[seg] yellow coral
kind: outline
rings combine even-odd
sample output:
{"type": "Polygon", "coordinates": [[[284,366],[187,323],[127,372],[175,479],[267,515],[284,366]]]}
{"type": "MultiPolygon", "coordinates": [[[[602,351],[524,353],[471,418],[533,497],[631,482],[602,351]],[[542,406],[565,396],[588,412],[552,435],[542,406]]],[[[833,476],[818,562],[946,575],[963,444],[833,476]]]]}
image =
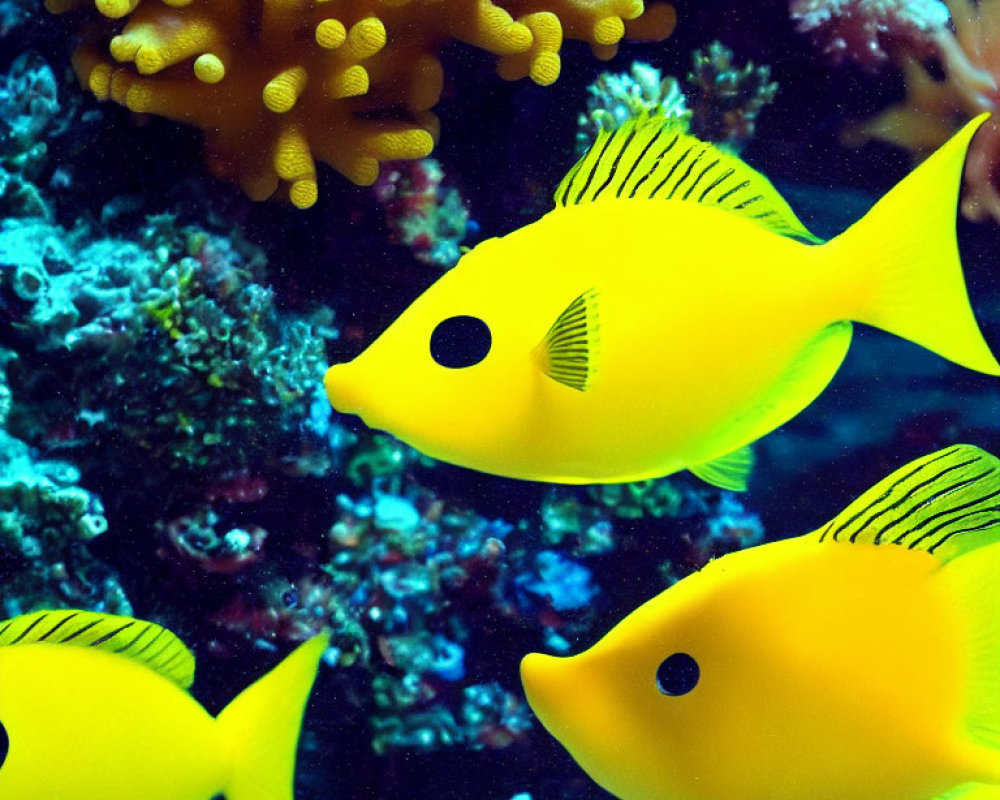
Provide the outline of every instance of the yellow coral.
{"type": "MultiPolygon", "coordinates": [[[[98,12],[114,21],[112,34],[80,46],[73,63],[81,82],[100,99],[111,99],[137,112],[152,113],[195,125],[205,132],[206,159],[214,175],[238,182],[252,199],[266,199],[279,191],[298,207],[312,206],[317,196],[315,160],[325,161],[356,184],[373,184],[381,161],[424,157],[432,150],[438,122],[429,109],[439,100],[444,74],[436,53],[445,41],[454,38],[499,56],[498,73],[507,80],[528,76],[542,86],[554,82],[560,71],[559,51],[564,37],[588,42],[598,58],[611,58],[621,39],[660,40],[671,34],[675,20],[672,6],[658,3],[645,10],[642,0],[499,0],[499,5],[489,0],[94,0],[98,12]]],[[[45,0],[49,10],[59,13],[88,0],[45,0]]]]}

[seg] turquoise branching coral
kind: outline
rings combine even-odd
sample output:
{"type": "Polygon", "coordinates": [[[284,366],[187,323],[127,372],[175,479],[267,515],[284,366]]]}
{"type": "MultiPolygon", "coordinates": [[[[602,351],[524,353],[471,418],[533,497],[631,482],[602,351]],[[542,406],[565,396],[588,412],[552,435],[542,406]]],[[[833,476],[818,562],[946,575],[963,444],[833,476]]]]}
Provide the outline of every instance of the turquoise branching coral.
{"type": "MultiPolygon", "coordinates": [[[[498,5],[486,0],[294,0],[94,0],[104,21],[77,51],[73,61],[80,80],[100,99],[111,99],[135,111],[157,114],[193,124],[205,131],[206,157],[213,174],[238,182],[250,197],[265,200],[281,190],[297,207],[311,207],[318,195],[314,160],[325,161],[358,185],[375,182],[381,161],[425,157],[431,150],[439,125],[430,110],[440,97],[444,75],[436,53],[447,39],[459,40],[499,55],[498,73],[507,80],[529,76],[539,84],[553,83],[560,71],[559,51],[563,37],[587,41],[600,59],[612,57],[621,38],[661,40],[671,34],[675,19],[672,7],[662,3],[645,10],[643,0],[504,0],[498,5]]],[[[83,4],[86,0],[46,0],[49,11],[62,12],[83,4]]]]}

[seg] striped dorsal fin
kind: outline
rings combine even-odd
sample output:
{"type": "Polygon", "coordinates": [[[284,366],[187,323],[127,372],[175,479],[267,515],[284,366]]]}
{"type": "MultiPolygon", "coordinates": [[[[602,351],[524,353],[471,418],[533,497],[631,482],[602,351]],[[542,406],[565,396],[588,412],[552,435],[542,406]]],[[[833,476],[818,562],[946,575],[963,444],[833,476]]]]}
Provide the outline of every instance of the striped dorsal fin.
{"type": "Polygon", "coordinates": [[[195,661],[193,654],[175,634],[157,624],[122,616],[70,609],[39,611],[0,622],[0,647],[42,643],[80,647],[94,647],[126,658],[149,668],[183,688],[189,688],[194,679],[195,661]]]}
{"type": "Polygon", "coordinates": [[[820,541],[898,545],[931,553],[944,563],[975,549],[1000,541],[1000,460],[979,448],[969,445],[957,445],[920,458],[897,470],[864,493],[828,524],[813,534],[820,541]]]}
{"type": "Polygon", "coordinates": [[[554,197],[557,206],[628,199],[658,199],[684,201],[719,208],[747,219],[775,233],[814,243],[822,241],[808,231],[767,178],[747,165],[738,157],[689,134],[683,120],[644,113],[612,131],[601,131],[593,144],[557,187],[554,197]]]}

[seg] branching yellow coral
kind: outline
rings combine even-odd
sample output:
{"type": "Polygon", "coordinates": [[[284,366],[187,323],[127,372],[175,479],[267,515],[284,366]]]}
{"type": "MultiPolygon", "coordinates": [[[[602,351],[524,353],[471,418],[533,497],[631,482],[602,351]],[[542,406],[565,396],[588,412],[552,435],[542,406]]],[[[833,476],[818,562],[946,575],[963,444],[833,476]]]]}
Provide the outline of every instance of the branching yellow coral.
{"type": "MultiPolygon", "coordinates": [[[[498,72],[505,79],[529,78],[542,85],[553,83],[560,71],[559,51],[564,37],[588,42],[598,58],[611,58],[620,39],[661,40],[671,33],[675,20],[672,7],[661,3],[646,9],[640,0],[472,0],[95,0],[96,8],[105,19],[95,35],[75,52],[74,66],[82,83],[101,99],[111,99],[137,112],[153,113],[195,125],[205,132],[206,157],[213,174],[238,182],[250,197],[263,200],[279,192],[300,208],[312,205],[317,198],[316,159],[328,163],[357,185],[375,182],[381,161],[420,158],[432,151],[438,119],[430,111],[440,96],[444,73],[436,54],[445,40],[456,39],[499,55],[498,72]]],[[[63,12],[90,0],[45,0],[50,11],[63,12]]]]}

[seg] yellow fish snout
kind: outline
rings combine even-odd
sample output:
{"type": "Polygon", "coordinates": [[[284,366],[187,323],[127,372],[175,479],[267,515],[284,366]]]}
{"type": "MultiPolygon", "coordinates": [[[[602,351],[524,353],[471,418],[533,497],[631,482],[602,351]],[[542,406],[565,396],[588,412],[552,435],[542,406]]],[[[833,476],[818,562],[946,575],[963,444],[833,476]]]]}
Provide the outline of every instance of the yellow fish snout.
{"type": "MultiPolygon", "coordinates": [[[[528,702],[539,721],[566,749],[590,777],[617,797],[646,798],[651,796],[643,780],[642,755],[633,747],[626,750],[608,744],[624,741],[627,736],[635,744],[635,737],[628,734],[628,723],[631,718],[629,698],[619,691],[618,682],[604,670],[599,657],[596,661],[592,650],[575,656],[557,657],[533,653],[523,658],[520,668],[522,682],[528,702]]],[[[658,747],[656,755],[657,769],[666,768],[666,754],[658,747]]]]}
{"type": "Polygon", "coordinates": [[[532,652],[522,659],[520,669],[525,695],[533,712],[546,729],[561,742],[578,760],[582,751],[590,751],[589,732],[602,726],[593,726],[591,716],[596,708],[604,704],[593,694],[592,689],[600,694],[587,670],[579,668],[578,657],[556,657],[532,652]],[[584,697],[590,698],[581,702],[584,697]]]}
{"type": "Polygon", "coordinates": [[[539,721],[577,757],[593,748],[591,732],[603,731],[605,727],[604,712],[611,704],[607,703],[606,687],[602,686],[599,675],[580,660],[589,656],[586,652],[574,657],[557,657],[535,653],[529,654],[522,659],[520,669],[522,682],[528,702],[539,721]]]}
{"type": "Polygon", "coordinates": [[[522,659],[520,667],[521,677],[527,699],[536,716],[548,727],[550,722],[558,715],[556,708],[566,689],[566,677],[563,675],[565,660],[551,656],[535,653],[530,653],[522,659]]]}
{"type": "Polygon", "coordinates": [[[362,394],[363,382],[357,380],[357,369],[354,361],[332,366],[327,370],[324,379],[324,386],[331,405],[340,413],[362,415],[365,405],[362,394]]]}

